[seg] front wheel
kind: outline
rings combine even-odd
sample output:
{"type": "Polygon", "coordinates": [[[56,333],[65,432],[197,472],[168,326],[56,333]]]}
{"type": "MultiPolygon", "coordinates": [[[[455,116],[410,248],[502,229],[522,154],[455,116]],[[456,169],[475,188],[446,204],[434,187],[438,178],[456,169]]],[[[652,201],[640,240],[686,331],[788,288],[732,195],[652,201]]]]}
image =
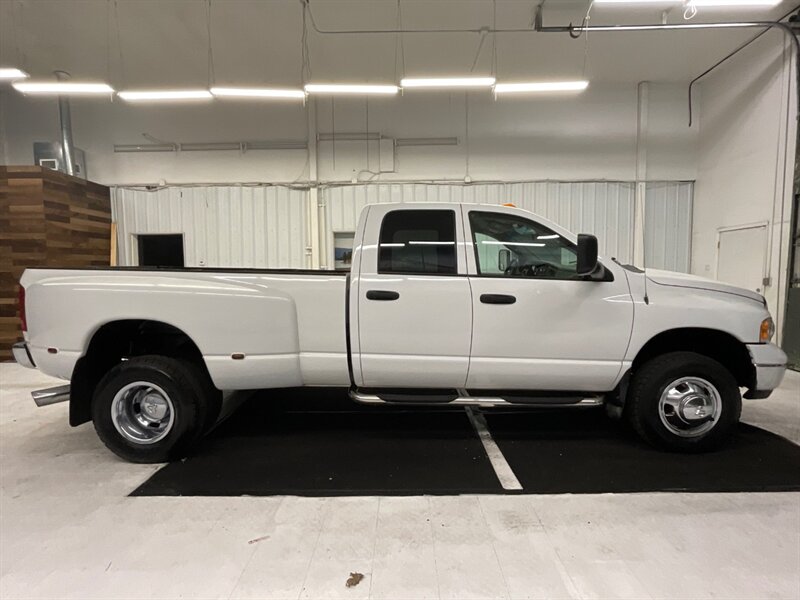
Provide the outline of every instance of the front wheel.
{"type": "Polygon", "coordinates": [[[693,352],[673,352],[653,358],[640,367],[633,376],[626,404],[626,412],[633,427],[643,439],[663,449],[687,452],[705,451],[716,447],[727,439],[738,422],[741,414],[741,395],[737,384],[731,373],[717,361],[693,352]]]}
{"type": "Polygon", "coordinates": [[[139,463],[158,463],[181,457],[198,439],[207,427],[214,407],[211,394],[202,371],[190,362],[154,355],[135,357],[120,363],[109,371],[97,386],[92,403],[93,422],[98,435],[109,449],[126,460],[139,463]]]}

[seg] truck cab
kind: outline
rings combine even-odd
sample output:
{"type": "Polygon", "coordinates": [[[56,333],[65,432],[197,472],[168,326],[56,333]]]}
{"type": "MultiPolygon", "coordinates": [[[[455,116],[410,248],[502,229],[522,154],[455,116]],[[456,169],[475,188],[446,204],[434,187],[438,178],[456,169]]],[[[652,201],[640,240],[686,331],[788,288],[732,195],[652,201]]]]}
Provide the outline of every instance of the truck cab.
{"type": "Polygon", "coordinates": [[[474,205],[410,205],[402,206],[380,205],[368,207],[356,237],[364,241],[355,248],[351,287],[351,315],[359,335],[351,337],[355,382],[366,387],[396,387],[413,380],[421,387],[481,390],[561,390],[595,392],[613,389],[621,376],[635,308],[623,267],[594,255],[591,266],[580,265],[577,236],[517,208],[474,205]]]}

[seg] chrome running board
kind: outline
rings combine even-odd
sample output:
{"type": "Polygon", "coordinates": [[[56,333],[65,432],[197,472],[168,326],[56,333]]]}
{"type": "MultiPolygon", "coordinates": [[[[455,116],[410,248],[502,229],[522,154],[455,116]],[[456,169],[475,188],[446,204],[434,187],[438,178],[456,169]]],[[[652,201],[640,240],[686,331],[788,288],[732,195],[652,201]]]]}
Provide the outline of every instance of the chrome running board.
{"type": "Polygon", "coordinates": [[[501,406],[550,408],[599,406],[605,402],[603,396],[589,396],[581,398],[577,397],[574,402],[515,402],[499,397],[478,397],[461,395],[450,401],[438,402],[424,401],[413,403],[413,395],[409,394],[409,399],[401,402],[394,402],[385,400],[378,395],[370,393],[364,393],[354,389],[350,391],[350,396],[354,401],[365,404],[390,404],[401,405],[410,404],[426,405],[469,406],[488,407],[501,406]]]}
{"type": "Polygon", "coordinates": [[[30,392],[34,401],[38,407],[42,407],[70,400],[70,385],[64,385],[51,388],[30,392]]]}

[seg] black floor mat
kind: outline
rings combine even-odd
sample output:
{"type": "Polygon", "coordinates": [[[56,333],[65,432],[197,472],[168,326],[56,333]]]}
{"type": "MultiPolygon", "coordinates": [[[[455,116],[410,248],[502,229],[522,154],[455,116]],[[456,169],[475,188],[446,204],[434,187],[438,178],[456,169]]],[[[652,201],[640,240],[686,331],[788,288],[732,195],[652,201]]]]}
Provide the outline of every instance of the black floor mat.
{"type": "MultiPolygon", "coordinates": [[[[308,496],[504,493],[463,409],[375,407],[353,404],[342,391],[312,390],[260,391],[206,438],[191,457],[165,466],[131,494],[141,496],[207,495],[222,496],[286,494],[308,496]]],[[[602,409],[522,410],[485,411],[489,429],[526,493],[588,493],[665,491],[728,492],[800,490],[800,446],[755,427],[741,424],[732,442],[717,452],[695,455],[664,453],[647,446],[621,424],[608,421],[602,409]]]]}
{"type": "Polygon", "coordinates": [[[545,413],[487,413],[488,428],[526,493],[613,493],[667,491],[708,492],[800,491],[800,447],[784,438],[750,425],[740,424],[732,440],[717,451],[698,454],[681,454],[660,451],[641,441],[623,424],[610,421],[600,409],[554,411],[545,413]]]}
{"type": "Polygon", "coordinates": [[[424,409],[420,411],[391,407],[372,407],[355,404],[342,391],[316,390],[285,390],[257,393],[206,439],[191,457],[165,466],[135,491],[132,495],[209,495],[220,496],[289,494],[306,496],[498,493],[502,490],[480,442],[463,409],[424,409]]]}

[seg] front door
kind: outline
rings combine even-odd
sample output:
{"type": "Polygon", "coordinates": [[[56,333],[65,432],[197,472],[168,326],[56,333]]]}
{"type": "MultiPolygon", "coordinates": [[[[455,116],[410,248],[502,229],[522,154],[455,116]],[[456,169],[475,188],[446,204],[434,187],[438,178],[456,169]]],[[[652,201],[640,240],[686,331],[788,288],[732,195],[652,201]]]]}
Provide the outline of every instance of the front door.
{"type": "Polygon", "coordinates": [[[379,240],[378,246],[366,244],[362,247],[358,278],[355,282],[358,306],[357,345],[353,348],[355,381],[359,386],[370,388],[459,388],[464,386],[467,376],[472,320],[472,306],[463,251],[457,251],[463,236],[461,215],[458,209],[412,205],[408,207],[369,206],[363,240],[379,240]]]}
{"type": "Polygon", "coordinates": [[[575,243],[551,227],[532,220],[521,211],[493,212],[464,207],[464,218],[471,231],[468,257],[474,316],[472,349],[467,388],[489,390],[501,388],[525,390],[606,391],[613,388],[620,373],[632,326],[633,304],[626,278],[621,268],[609,263],[604,281],[589,280],[576,274],[577,256],[575,243]]]}

